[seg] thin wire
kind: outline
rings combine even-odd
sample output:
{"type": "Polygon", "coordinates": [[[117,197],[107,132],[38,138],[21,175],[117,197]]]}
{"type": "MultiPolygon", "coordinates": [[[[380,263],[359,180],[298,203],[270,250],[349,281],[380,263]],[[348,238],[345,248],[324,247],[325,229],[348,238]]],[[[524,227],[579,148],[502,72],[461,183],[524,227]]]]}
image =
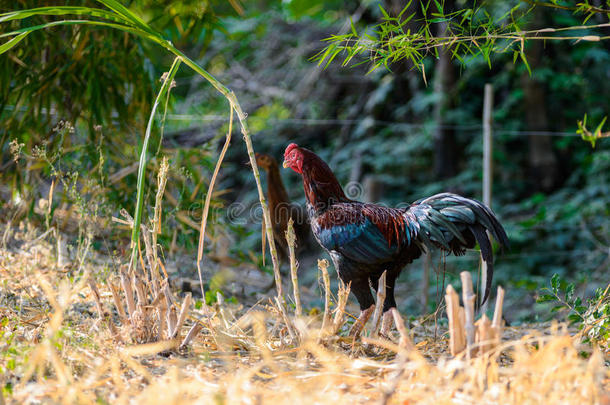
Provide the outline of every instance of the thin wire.
{"type": "MultiPolygon", "coordinates": [[[[399,129],[413,130],[416,129],[448,129],[478,131],[483,129],[482,124],[455,125],[446,125],[398,122],[394,121],[372,120],[367,120],[366,125],[374,127],[382,127],[393,126],[399,129]]],[[[352,125],[360,123],[365,121],[365,119],[312,119],[290,118],[277,118],[269,119],[261,117],[250,116],[248,120],[266,120],[266,122],[273,124],[289,124],[306,126],[352,125]]],[[[538,136],[547,136],[580,137],[582,136],[574,132],[548,131],[526,130],[507,130],[495,125],[493,129],[496,135],[515,135],[538,136]]],[[[205,122],[226,121],[226,117],[217,115],[175,114],[167,114],[166,121],[178,121],[205,122]]],[[[42,107],[41,114],[57,115],[56,110],[52,108],[48,110],[42,107]]],[[[8,111],[14,111],[16,107],[9,105],[3,107],[8,111]]],[[[117,118],[118,114],[112,113],[113,118],[117,118]]]]}
{"type": "MultiPolygon", "coordinates": [[[[261,117],[249,116],[249,120],[264,120],[267,122],[276,124],[283,123],[288,124],[317,126],[318,125],[349,125],[361,123],[363,119],[317,119],[279,118],[269,119],[261,117]]],[[[408,129],[433,129],[438,128],[445,129],[476,130],[481,130],[483,126],[480,124],[458,125],[442,125],[432,124],[410,123],[390,121],[373,120],[369,120],[366,125],[375,126],[393,126],[408,129]]],[[[493,127],[495,134],[510,135],[558,136],[566,136],[581,137],[574,132],[523,130],[506,130],[498,126],[493,127]]],[[[176,121],[190,121],[203,122],[224,121],[227,117],[213,115],[173,114],[168,114],[167,120],[176,121]]]]}

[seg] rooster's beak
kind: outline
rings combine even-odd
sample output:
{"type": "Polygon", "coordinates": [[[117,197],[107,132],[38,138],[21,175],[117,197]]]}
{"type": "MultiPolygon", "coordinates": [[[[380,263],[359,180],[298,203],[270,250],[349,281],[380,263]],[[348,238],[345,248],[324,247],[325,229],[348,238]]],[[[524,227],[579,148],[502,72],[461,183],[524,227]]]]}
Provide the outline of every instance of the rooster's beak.
{"type": "Polygon", "coordinates": [[[288,168],[290,167],[290,163],[288,161],[284,160],[283,163],[283,168],[288,168]]]}

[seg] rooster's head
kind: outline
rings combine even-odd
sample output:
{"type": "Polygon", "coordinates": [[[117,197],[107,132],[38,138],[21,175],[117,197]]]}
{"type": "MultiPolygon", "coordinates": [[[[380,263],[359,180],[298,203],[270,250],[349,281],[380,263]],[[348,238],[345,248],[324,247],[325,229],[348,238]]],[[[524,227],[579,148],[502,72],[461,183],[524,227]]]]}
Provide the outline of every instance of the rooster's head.
{"type": "Polygon", "coordinates": [[[302,174],[303,172],[303,166],[304,156],[303,152],[299,146],[294,143],[290,143],[287,147],[284,154],[284,158],[283,167],[292,169],[296,172],[302,174]]]}
{"type": "Polygon", "coordinates": [[[256,161],[257,165],[267,171],[274,167],[277,167],[278,165],[277,161],[272,156],[264,154],[257,153],[255,154],[256,158],[256,161]]]}

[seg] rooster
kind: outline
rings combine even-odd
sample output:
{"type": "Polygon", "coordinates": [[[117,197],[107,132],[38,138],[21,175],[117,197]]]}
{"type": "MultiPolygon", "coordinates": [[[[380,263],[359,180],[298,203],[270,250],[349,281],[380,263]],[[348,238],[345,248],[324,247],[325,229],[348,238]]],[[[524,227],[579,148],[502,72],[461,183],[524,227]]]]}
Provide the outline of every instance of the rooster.
{"type": "Polygon", "coordinates": [[[363,203],[347,198],[335,176],[327,164],[313,152],[292,143],[285,150],[283,167],[292,169],[302,176],[311,229],[317,241],[329,254],[340,278],[344,283],[349,284],[360,306],[360,316],[350,330],[350,336],[358,337],[375,308],[375,302],[371,290],[377,288],[379,279],[386,270],[386,296],[383,307],[382,335],[388,336],[394,317],[398,315],[394,293],[395,282],[402,269],[426,251],[435,248],[457,255],[463,255],[467,249],[479,244],[482,258],[487,263],[487,282],[482,303],[486,301],[490,293],[493,270],[492,248],[487,232],[503,247],[508,247],[508,239],[505,231],[492,211],[481,202],[450,193],[443,193],[419,200],[404,208],[388,208],[380,205],[363,203]]]}
{"type": "Polygon", "coordinates": [[[286,232],[289,219],[292,217],[294,224],[294,229],[298,247],[302,247],[307,242],[310,232],[310,227],[306,220],[306,214],[301,207],[292,204],[289,198],[281,178],[278,163],[276,159],[269,155],[256,153],[256,159],[257,165],[265,170],[267,177],[267,197],[271,218],[271,222],[275,243],[280,259],[285,262],[288,258],[288,246],[286,238],[286,232]]]}

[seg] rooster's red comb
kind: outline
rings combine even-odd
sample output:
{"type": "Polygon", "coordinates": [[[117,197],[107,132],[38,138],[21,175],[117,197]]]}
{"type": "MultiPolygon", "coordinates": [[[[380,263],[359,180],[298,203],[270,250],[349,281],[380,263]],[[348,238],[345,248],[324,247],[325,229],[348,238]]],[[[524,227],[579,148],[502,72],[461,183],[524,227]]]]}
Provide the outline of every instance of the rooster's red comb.
{"type": "Polygon", "coordinates": [[[285,150],[284,156],[286,156],[294,149],[299,148],[297,144],[296,143],[292,143],[288,145],[285,150]]]}

